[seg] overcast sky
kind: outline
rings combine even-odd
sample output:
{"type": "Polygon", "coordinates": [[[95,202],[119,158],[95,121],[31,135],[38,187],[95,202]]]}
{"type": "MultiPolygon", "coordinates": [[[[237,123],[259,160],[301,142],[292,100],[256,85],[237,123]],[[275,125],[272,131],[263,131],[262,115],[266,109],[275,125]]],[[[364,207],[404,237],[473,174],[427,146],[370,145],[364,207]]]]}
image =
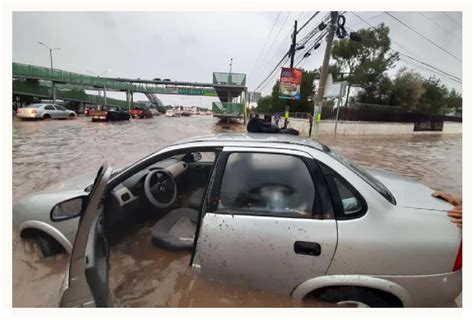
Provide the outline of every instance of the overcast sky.
{"type": "MultiPolygon", "coordinates": [[[[288,49],[292,27],[296,18],[300,27],[314,12],[118,12],[14,12],[13,17],[13,62],[49,66],[49,52],[36,42],[41,41],[52,47],[61,47],[60,51],[54,51],[54,67],[70,71],[90,74],[111,71],[107,76],[151,79],[156,77],[182,81],[211,82],[213,71],[229,71],[229,59],[233,57],[233,72],[247,73],[247,83],[250,92],[266,77],[288,49]]],[[[462,78],[462,63],[452,56],[462,60],[462,14],[458,12],[391,12],[395,16],[449,53],[443,51],[383,12],[356,12],[374,26],[382,22],[390,27],[393,48],[455,76],[462,78]]],[[[165,104],[200,104],[208,108],[213,98],[207,98],[161,95],[160,97],[165,104]]],[[[324,43],[298,66],[312,70],[320,66],[324,49],[324,43]]],[[[356,29],[369,27],[352,13],[348,12],[346,26],[356,29]]],[[[318,25],[327,12],[322,12],[298,35],[299,39],[318,25]]],[[[449,80],[442,79],[448,87],[461,91],[461,85],[449,80]]],[[[109,93],[115,97],[125,99],[125,93],[109,93]]],[[[263,88],[263,93],[269,93],[272,83],[263,88]]],[[[397,69],[406,65],[401,61],[391,73],[395,73],[397,69]]],[[[424,76],[433,75],[423,70],[416,69],[424,76]]],[[[144,100],[146,96],[136,95],[134,100],[144,100]]]]}

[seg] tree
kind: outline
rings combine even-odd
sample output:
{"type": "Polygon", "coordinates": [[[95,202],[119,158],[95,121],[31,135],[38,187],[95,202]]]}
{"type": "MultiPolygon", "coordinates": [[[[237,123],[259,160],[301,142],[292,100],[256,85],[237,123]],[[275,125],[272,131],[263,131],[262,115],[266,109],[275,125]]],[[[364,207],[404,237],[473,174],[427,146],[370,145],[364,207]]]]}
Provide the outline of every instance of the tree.
{"type": "Polygon", "coordinates": [[[457,114],[462,114],[462,97],[455,89],[451,89],[448,96],[446,100],[446,104],[448,108],[449,108],[457,114]]]}
{"type": "Polygon", "coordinates": [[[277,80],[274,85],[272,89],[271,98],[272,96],[271,105],[271,113],[280,112],[284,112],[286,107],[286,100],[280,99],[279,96],[280,81],[278,80],[277,80]]]}
{"type": "Polygon", "coordinates": [[[271,111],[271,103],[272,97],[270,96],[266,96],[259,98],[257,101],[257,107],[258,112],[265,113],[270,113],[271,111]]]}
{"type": "Polygon", "coordinates": [[[403,107],[407,111],[416,111],[420,97],[424,94],[425,90],[423,86],[422,79],[420,75],[416,73],[402,69],[397,74],[392,84],[390,104],[403,107]]]}
{"type": "Polygon", "coordinates": [[[389,28],[382,23],[378,27],[371,29],[362,29],[358,31],[363,41],[358,42],[347,39],[335,40],[332,51],[332,58],[336,60],[336,63],[339,68],[333,67],[333,71],[338,69],[346,74],[345,78],[351,86],[358,86],[365,90],[358,95],[361,102],[372,103],[380,103],[380,97],[384,95],[378,90],[382,87],[381,84],[386,85],[387,79],[384,73],[393,66],[398,59],[398,53],[390,53],[390,47],[389,28]]]}
{"type": "Polygon", "coordinates": [[[424,90],[424,92],[420,99],[418,110],[422,112],[428,114],[444,114],[449,112],[449,109],[447,105],[448,91],[445,85],[441,84],[441,80],[431,77],[427,79],[423,79],[422,83],[424,90]]]}

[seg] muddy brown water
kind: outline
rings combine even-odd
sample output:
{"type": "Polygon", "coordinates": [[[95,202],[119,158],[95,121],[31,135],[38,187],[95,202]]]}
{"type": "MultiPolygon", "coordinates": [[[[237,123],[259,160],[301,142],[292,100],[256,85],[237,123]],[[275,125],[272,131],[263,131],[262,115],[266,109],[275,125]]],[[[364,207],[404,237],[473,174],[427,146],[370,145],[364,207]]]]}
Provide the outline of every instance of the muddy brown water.
{"type": "MultiPolygon", "coordinates": [[[[63,121],[13,121],[13,204],[28,193],[39,190],[69,177],[96,170],[106,160],[110,166],[120,167],[131,163],[174,141],[198,135],[225,132],[242,132],[244,127],[237,125],[217,125],[215,119],[209,116],[193,116],[188,118],[176,118],[156,117],[152,119],[115,123],[91,123],[89,118],[63,121]]],[[[230,307],[250,307],[265,306],[269,307],[300,306],[287,297],[247,289],[242,287],[204,280],[196,276],[190,268],[188,255],[166,252],[153,247],[149,239],[149,225],[144,225],[131,232],[118,244],[111,248],[110,263],[111,267],[110,278],[111,295],[114,306],[147,307],[161,306],[170,307],[207,307],[211,306],[230,307]]],[[[340,136],[335,140],[329,136],[322,136],[320,140],[357,163],[368,166],[393,171],[419,180],[432,188],[460,194],[462,190],[462,135],[420,134],[421,135],[361,136],[340,136]]],[[[59,299],[59,288],[67,266],[68,256],[64,254],[51,258],[43,258],[36,245],[22,240],[15,231],[13,237],[13,306],[19,307],[24,306],[57,306],[59,299]]],[[[325,307],[329,305],[316,303],[311,306],[325,307]]]]}

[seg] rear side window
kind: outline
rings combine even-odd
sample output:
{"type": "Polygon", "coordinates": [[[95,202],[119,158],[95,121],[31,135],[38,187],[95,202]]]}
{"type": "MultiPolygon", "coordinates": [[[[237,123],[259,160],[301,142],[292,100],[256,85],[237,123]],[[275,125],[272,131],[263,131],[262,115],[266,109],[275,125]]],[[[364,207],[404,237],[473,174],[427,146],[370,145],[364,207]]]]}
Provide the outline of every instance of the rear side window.
{"type": "Polygon", "coordinates": [[[348,182],[338,174],[324,164],[320,163],[331,193],[333,204],[336,210],[336,215],[339,220],[358,218],[364,215],[367,209],[367,205],[365,201],[358,191],[348,182]]]}
{"type": "Polygon", "coordinates": [[[310,173],[304,161],[296,156],[279,154],[255,153],[231,153],[228,158],[222,180],[218,202],[217,211],[239,214],[244,214],[274,216],[312,218],[315,195],[315,187],[310,173]]]}
{"type": "Polygon", "coordinates": [[[46,110],[55,110],[53,106],[49,105],[48,105],[43,108],[46,110]]]}
{"type": "Polygon", "coordinates": [[[341,205],[345,216],[355,215],[362,210],[362,206],[359,200],[356,195],[352,193],[350,189],[338,178],[334,176],[334,180],[339,196],[341,205]]]}
{"type": "Polygon", "coordinates": [[[65,111],[66,109],[60,106],[55,105],[57,106],[55,106],[56,109],[61,111],[65,111]]]}

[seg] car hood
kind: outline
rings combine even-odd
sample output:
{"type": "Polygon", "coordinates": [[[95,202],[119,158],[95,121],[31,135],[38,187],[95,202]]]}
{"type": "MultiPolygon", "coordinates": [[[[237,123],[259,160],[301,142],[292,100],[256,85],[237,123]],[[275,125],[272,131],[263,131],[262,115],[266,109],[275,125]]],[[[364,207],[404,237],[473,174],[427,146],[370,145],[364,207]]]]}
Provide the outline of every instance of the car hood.
{"type": "Polygon", "coordinates": [[[93,171],[87,173],[70,178],[64,180],[58,183],[52,185],[41,191],[41,193],[46,192],[44,193],[49,193],[52,191],[58,191],[56,192],[64,191],[68,191],[83,190],[93,183],[97,172],[93,171]]]}
{"type": "Polygon", "coordinates": [[[453,207],[452,205],[445,201],[431,196],[434,191],[433,189],[429,188],[418,182],[409,178],[400,175],[396,173],[373,169],[365,168],[368,172],[386,186],[386,187],[393,195],[396,201],[397,206],[433,210],[446,211],[453,207]]]}

